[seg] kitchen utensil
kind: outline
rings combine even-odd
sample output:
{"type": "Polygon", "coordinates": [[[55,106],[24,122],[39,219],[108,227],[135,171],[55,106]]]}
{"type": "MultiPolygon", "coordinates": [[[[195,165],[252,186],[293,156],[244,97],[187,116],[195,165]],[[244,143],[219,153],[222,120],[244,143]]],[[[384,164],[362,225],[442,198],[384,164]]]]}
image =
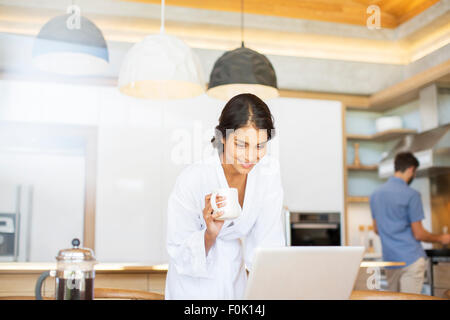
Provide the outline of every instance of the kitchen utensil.
{"type": "Polygon", "coordinates": [[[375,122],[376,130],[377,132],[381,132],[394,129],[401,129],[403,126],[402,122],[402,118],[398,116],[388,116],[386,117],[382,117],[378,118],[375,122]]]}
{"type": "Polygon", "coordinates": [[[360,166],[361,164],[359,154],[359,143],[354,143],[354,158],[353,165],[356,166],[360,166]]]}
{"type": "Polygon", "coordinates": [[[56,277],[55,290],[55,296],[56,300],[94,300],[94,283],[95,273],[94,266],[97,262],[91,249],[85,248],[80,248],[80,239],[72,239],[72,248],[60,250],[56,258],[57,262],[57,266],[56,270],[47,271],[41,274],[36,284],[35,291],[37,301],[42,299],[42,285],[48,276],[56,277]]]}

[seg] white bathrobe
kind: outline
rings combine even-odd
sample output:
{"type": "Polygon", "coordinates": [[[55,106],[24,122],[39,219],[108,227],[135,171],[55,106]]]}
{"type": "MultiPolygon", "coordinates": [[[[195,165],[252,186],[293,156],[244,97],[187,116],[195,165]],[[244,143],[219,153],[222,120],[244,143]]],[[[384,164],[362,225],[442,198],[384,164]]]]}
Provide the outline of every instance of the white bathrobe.
{"type": "Polygon", "coordinates": [[[170,260],[166,281],[165,299],[243,299],[247,278],[245,267],[251,272],[253,255],[256,247],[264,247],[285,246],[284,230],[282,220],[283,193],[278,160],[268,155],[264,156],[252,169],[248,174],[244,200],[241,216],[232,220],[226,220],[207,256],[205,252],[204,235],[206,227],[202,212],[205,205],[205,196],[220,188],[229,187],[220,160],[219,155],[216,151],[213,156],[189,165],[183,169],[177,179],[173,190],[169,198],[168,207],[167,247],[170,260]]]}

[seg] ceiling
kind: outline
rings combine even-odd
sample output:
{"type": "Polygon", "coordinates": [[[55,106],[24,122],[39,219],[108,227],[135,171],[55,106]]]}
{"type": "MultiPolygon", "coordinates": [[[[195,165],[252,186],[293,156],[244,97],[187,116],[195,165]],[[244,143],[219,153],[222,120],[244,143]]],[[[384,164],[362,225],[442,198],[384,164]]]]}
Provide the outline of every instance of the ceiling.
{"type": "MultiPolygon", "coordinates": [[[[362,25],[254,14],[245,14],[245,27],[243,36],[246,46],[268,56],[276,69],[280,87],[284,89],[354,94],[372,94],[436,65],[450,59],[450,0],[442,0],[394,29],[370,29],[362,25]]],[[[108,43],[111,61],[110,68],[97,77],[108,83],[116,80],[123,57],[129,48],[149,35],[160,32],[161,18],[161,7],[159,1],[152,3],[139,1],[111,0],[73,0],[82,10],[82,14],[92,20],[99,27],[108,43]]],[[[214,63],[222,53],[240,46],[241,36],[241,16],[238,8],[234,11],[223,11],[170,5],[172,0],[165,0],[169,3],[165,11],[165,31],[185,41],[199,55],[205,70],[205,76],[209,75],[214,63]]],[[[25,74],[30,71],[33,39],[45,23],[52,18],[65,12],[71,0],[0,0],[0,80],[5,73],[25,74]]],[[[205,5],[210,0],[202,0],[205,5]]],[[[286,0],[282,4],[291,2],[286,0]]]]}
{"type": "MultiPolygon", "coordinates": [[[[241,39],[245,41],[246,46],[264,54],[312,59],[330,60],[395,65],[406,65],[418,61],[450,44],[450,0],[443,0],[394,29],[383,28],[374,30],[360,25],[252,14],[245,15],[245,31],[241,34],[241,17],[238,10],[233,12],[168,5],[165,11],[165,29],[167,33],[177,36],[193,48],[220,51],[232,50],[240,45],[241,39]]],[[[95,22],[108,42],[135,43],[140,41],[147,35],[159,32],[161,21],[161,8],[159,0],[75,0],[85,16],[95,22]]],[[[18,34],[35,36],[46,22],[63,11],[69,0],[0,0],[0,33],[18,34]]],[[[185,3],[217,6],[234,4],[239,6],[240,0],[211,1],[207,0],[166,0],[166,3],[185,3]]],[[[391,9],[396,8],[404,0],[390,0],[391,9]]],[[[286,6],[295,1],[289,0],[271,0],[286,6]]],[[[361,7],[365,7],[361,3],[369,3],[369,0],[352,0],[361,7]]],[[[314,4],[322,2],[336,3],[338,0],[316,0],[314,4]]],[[[419,0],[409,0],[411,5],[419,0]]],[[[259,0],[261,5],[268,0],[259,0]]],[[[346,4],[350,0],[339,0],[346,4]]],[[[305,0],[296,0],[303,4],[305,0]]],[[[379,0],[380,5],[386,0],[379,0]]],[[[253,0],[246,5],[257,2],[253,0]]]]}
{"type": "MultiPolygon", "coordinates": [[[[439,1],[440,0],[244,0],[244,12],[248,13],[301,19],[333,22],[357,25],[366,25],[368,19],[372,12],[367,13],[367,8],[371,5],[377,5],[380,9],[381,16],[380,19],[381,27],[386,28],[394,28],[414,17],[439,1]]],[[[212,10],[234,12],[241,12],[241,0],[165,0],[166,5],[212,10]]],[[[160,4],[162,0],[123,0],[123,1],[160,4]]]]}

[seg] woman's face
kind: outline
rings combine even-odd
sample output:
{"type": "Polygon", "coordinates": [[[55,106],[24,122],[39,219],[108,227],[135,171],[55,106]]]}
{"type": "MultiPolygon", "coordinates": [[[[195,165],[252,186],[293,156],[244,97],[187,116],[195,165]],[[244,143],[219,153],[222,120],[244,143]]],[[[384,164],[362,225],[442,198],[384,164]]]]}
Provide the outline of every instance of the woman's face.
{"type": "Polygon", "coordinates": [[[241,174],[245,174],[249,173],[256,163],[257,163],[263,158],[267,151],[268,135],[266,129],[258,129],[251,125],[246,126],[238,129],[229,134],[227,140],[222,139],[224,146],[224,160],[226,164],[232,165],[235,170],[241,174]]]}

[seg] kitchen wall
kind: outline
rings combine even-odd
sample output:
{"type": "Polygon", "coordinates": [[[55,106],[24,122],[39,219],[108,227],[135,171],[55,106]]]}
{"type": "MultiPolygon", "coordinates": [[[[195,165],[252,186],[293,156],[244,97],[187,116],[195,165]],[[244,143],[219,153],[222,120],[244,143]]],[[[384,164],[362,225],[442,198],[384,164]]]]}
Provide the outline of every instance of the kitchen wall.
{"type": "MultiPolygon", "coordinates": [[[[346,121],[347,133],[372,134],[376,132],[375,125],[375,121],[378,117],[385,116],[401,116],[404,128],[413,129],[421,132],[421,121],[419,109],[419,100],[413,100],[413,101],[397,107],[384,113],[347,111],[346,121]]],[[[348,208],[348,221],[349,243],[351,246],[359,243],[359,233],[358,229],[359,225],[370,225],[372,222],[370,212],[370,208],[368,204],[358,204],[352,203],[348,208]]],[[[348,186],[349,194],[356,195],[360,194],[367,195],[374,191],[386,179],[379,179],[377,172],[353,174],[353,179],[349,179],[348,186]]],[[[363,164],[376,164],[381,160],[383,153],[392,149],[398,141],[398,140],[381,143],[365,142],[360,143],[359,155],[363,164]]],[[[431,197],[432,191],[429,178],[425,177],[417,177],[410,186],[420,192],[422,199],[425,218],[423,221],[423,225],[426,230],[432,232],[432,216],[431,197]]],[[[445,125],[450,123],[450,93],[449,89],[439,88],[438,95],[438,116],[439,125],[445,125]]],[[[347,162],[352,164],[354,156],[353,148],[350,143],[347,153],[347,162]]],[[[432,243],[421,243],[426,250],[432,247],[432,243]]],[[[376,249],[381,250],[379,243],[379,237],[376,237],[376,249]]]]}
{"type": "MultiPolygon", "coordinates": [[[[370,208],[368,204],[364,203],[351,203],[348,207],[347,212],[348,212],[347,216],[348,230],[349,235],[348,240],[348,245],[356,246],[361,245],[367,246],[369,238],[369,232],[367,227],[372,225],[372,218],[370,212],[370,208]],[[364,226],[364,231],[360,232],[359,227],[360,225],[364,226]]],[[[374,241],[374,246],[375,256],[381,256],[381,241],[378,235],[372,234],[374,241]]]]}
{"type": "Polygon", "coordinates": [[[439,121],[439,125],[442,125],[450,123],[450,88],[440,88],[438,92],[439,92],[438,97],[438,107],[439,121]]]}
{"type": "MultiPolygon", "coordinates": [[[[158,263],[167,261],[165,246],[166,211],[167,201],[177,175],[184,166],[213,152],[210,141],[224,103],[204,95],[191,99],[180,101],[159,102],[135,99],[120,94],[116,87],[100,87],[4,80],[0,84],[0,120],[44,123],[88,125],[98,127],[96,234],[95,250],[98,260],[105,262],[117,261],[158,263]]],[[[277,98],[267,102],[274,114],[277,136],[271,143],[271,153],[280,158],[285,198],[285,203],[291,210],[304,211],[328,211],[343,212],[342,153],[342,124],[340,103],[333,101],[319,101],[298,99],[277,98]]],[[[62,248],[67,246],[65,241],[55,245],[62,248]]]]}

